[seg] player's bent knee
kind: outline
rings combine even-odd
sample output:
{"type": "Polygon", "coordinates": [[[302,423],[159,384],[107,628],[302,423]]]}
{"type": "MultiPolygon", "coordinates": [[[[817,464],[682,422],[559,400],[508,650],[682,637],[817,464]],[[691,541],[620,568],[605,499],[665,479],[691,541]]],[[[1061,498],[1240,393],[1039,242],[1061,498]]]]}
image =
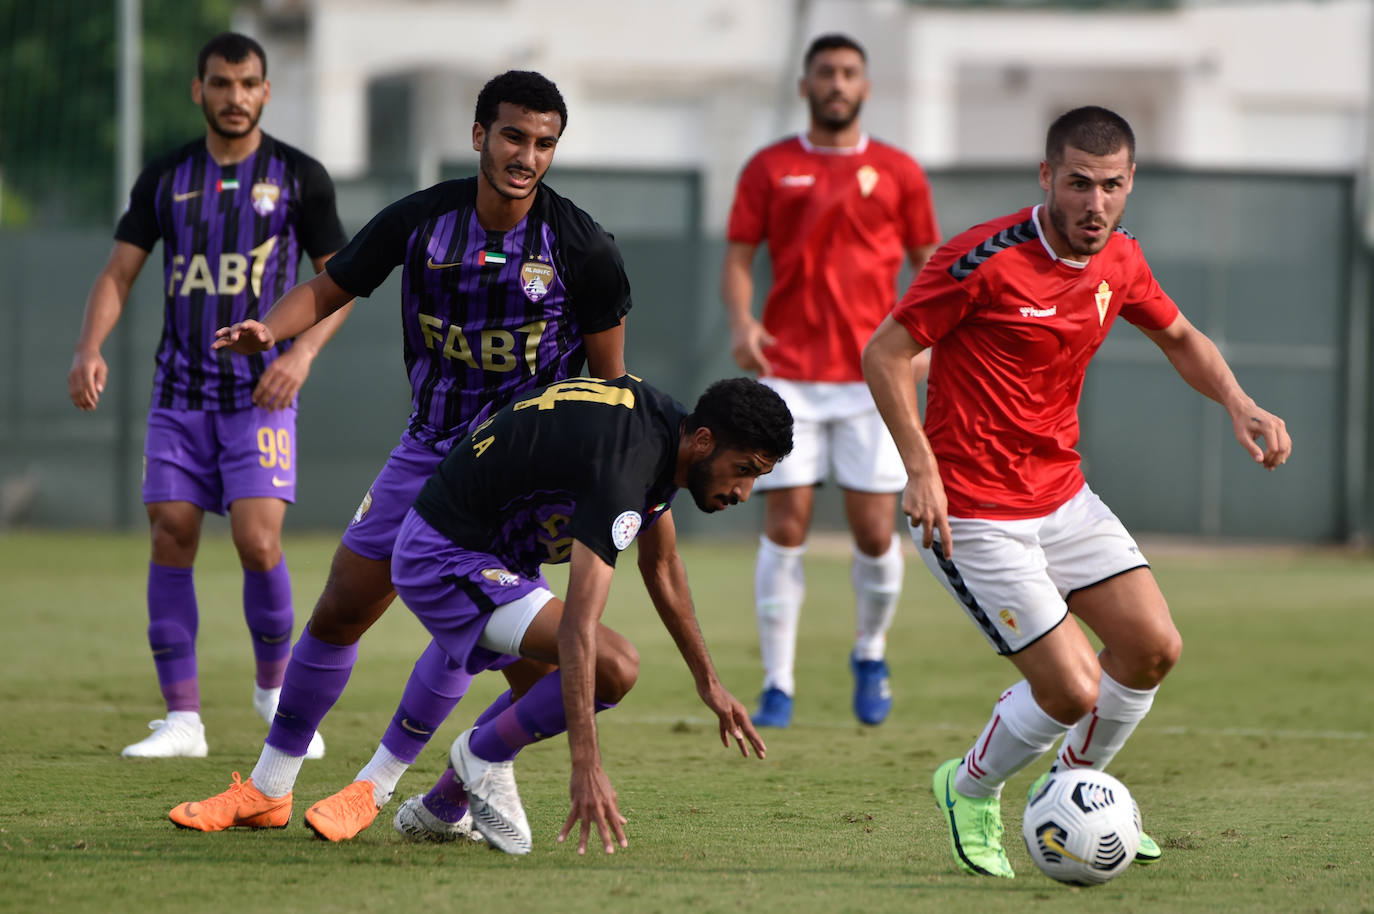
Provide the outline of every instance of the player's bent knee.
{"type": "Polygon", "coordinates": [[[611,650],[602,652],[598,657],[596,698],[610,704],[620,703],[637,682],[639,667],[639,654],[632,644],[625,642],[611,650]]]}
{"type": "Polygon", "coordinates": [[[1062,723],[1072,724],[1092,711],[1098,700],[1098,683],[1096,679],[1083,676],[1066,677],[1043,695],[1038,691],[1034,693],[1035,701],[1047,715],[1062,723]]]}
{"type": "Polygon", "coordinates": [[[1143,687],[1152,687],[1157,685],[1163,680],[1176,664],[1181,655],[1182,643],[1181,635],[1176,630],[1171,628],[1168,634],[1153,640],[1150,644],[1143,646],[1141,655],[1135,662],[1137,681],[1143,687]]]}

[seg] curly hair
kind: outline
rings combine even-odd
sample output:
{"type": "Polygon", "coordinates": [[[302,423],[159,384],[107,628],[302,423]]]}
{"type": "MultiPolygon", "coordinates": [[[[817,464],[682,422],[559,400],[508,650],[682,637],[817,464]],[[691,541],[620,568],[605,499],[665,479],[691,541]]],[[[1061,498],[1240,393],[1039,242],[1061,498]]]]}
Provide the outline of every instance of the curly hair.
{"type": "Polygon", "coordinates": [[[559,136],[567,126],[568,114],[563,97],[555,84],[536,71],[511,70],[490,79],[479,93],[476,104],[474,120],[488,131],[498,116],[500,103],[509,103],[534,112],[556,112],[560,117],[559,136]]]}
{"type": "Polygon", "coordinates": [[[703,392],[692,412],[685,418],[685,430],[690,433],[701,427],[710,428],[719,448],[758,451],[775,459],[785,457],[792,449],[792,415],[779,395],[770,388],[753,379],[740,377],[716,381],[703,392]]]}

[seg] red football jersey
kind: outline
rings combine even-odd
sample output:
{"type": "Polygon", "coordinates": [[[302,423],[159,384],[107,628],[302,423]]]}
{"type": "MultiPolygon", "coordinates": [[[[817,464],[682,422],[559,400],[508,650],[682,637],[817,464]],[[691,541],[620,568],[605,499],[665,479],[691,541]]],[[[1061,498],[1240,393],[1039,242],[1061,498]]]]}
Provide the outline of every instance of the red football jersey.
{"type": "Polygon", "coordinates": [[[939,464],[951,516],[1019,520],[1047,515],[1071,498],[1083,485],[1080,457],[1074,449],[1079,439],[1078,406],[1088,362],[1103,342],[1117,315],[1145,329],[1158,330],[1169,326],[1180,311],[1156,282],[1134,237],[1118,228],[1104,248],[1080,267],[1056,258],[1041,236],[1035,207],[983,224],[957,236],[939,249],[895,309],[894,316],[922,346],[933,347],[924,426],[939,464]]]}
{"type": "Polygon", "coordinates": [[[761,322],[777,342],[763,351],[775,376],[792,380],[842,382],[862,381],[861,350],[897,299],[896,279],[908,249],[936,244],[940,237],[929,186],[923,170],[913,159],[895,147],[864,137],[859,146],[847,148],[814,147],[799,135],[763,148],[746,165],[739,180],[726,234],[729,241],[756,245],[767,239],[773,275],[761,322]]]}

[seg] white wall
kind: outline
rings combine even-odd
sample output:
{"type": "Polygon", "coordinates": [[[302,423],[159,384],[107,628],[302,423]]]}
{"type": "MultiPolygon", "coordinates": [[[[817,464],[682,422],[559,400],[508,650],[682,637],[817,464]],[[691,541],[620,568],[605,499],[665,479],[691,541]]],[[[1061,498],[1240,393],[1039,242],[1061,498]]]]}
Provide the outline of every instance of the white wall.
{"type": "Polygon", "coordinates": [[[1029,170],[1038,160],[1048,119],[1071,106],[1097,102],[1119,110],[1136,126],[1141,160],[1199,167],[1349,172],[1367,170],[1374,5],[1367,0],[1285,0],[1197,4],[1162,12],[1105,13],[924,7],[893,0],[414,0],[279,0],[272,8],[303,10],[306,39],[275,41],[268,21],[241,15],[238,26],[261,36],[272,59],[273,99],[263,125],[318,157],[337,177],[357,177],[367,170],[367,86],[377,76],[414,72],[421,118],[413,142],[416,167],[427,178],[439,160],[468,159],[474,87],[507,67],[537,69],[557,81],[569,105],[569,128],[557,154],[561,165],[695,168],[705,175],[707,230],[722,231],[737,171],[753,149],[805,123],[795,88],[804,44],[821,31],[846,30],[869,48],[875,90],[863,117],[866,128],[932,165],[1024,163],[1029,170]]]}

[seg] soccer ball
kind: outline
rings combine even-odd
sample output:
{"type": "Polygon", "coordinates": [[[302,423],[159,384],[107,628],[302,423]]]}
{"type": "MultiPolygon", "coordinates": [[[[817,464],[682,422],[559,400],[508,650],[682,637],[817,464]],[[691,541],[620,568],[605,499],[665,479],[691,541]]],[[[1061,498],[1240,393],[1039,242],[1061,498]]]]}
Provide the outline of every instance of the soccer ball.
{"type": "Polygon", "coordinates": [[[1138,807],[1126,787],[1111,775],[1092,769],[1072,769],[1055,773],[1028,802],[1023,819],[1022,832],[1029,855],[1042,872],[1053,879],[1072,885],[1095,885],[1104,883],[1121,874],[1133,861],[1140,842],[1141,822],[1138,807]]]}

